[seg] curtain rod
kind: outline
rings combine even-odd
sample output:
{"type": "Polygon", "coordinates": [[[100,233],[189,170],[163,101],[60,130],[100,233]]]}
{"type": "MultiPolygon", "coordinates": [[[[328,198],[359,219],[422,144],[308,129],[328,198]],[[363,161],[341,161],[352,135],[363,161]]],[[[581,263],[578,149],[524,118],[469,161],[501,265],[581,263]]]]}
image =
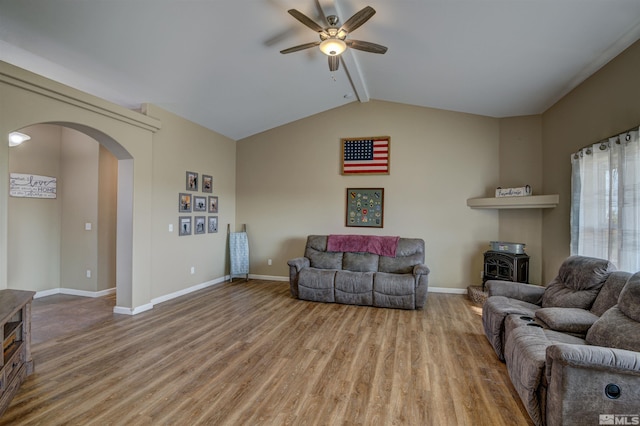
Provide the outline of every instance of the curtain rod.
{"type": "Polygon", "coordinates": [[[639,130],[639,126],[637,125],[633,127],[613,135],[600,140],[590,144],[586,145],[581,148],[580,148],[575,152],[578,152],[584,149],[592,147],[594,144],[601,143],[608,141],[609,138],[622,135],[623,134],[628,133],[635,130],[639,130]]]}

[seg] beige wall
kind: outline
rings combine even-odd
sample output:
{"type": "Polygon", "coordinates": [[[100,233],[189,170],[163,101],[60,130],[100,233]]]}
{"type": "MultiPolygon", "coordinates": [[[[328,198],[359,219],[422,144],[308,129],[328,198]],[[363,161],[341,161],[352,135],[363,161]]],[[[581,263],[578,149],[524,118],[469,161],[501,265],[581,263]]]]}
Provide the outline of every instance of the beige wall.
{"type": "Polygon", "coordinates": [[[543,215],[543,271],[548,280],[554,277],[561,262],[570,254],[570,154],[582,147],[631,128],[640,124],[640,41],[638,41],[575,89],[542,115],[542,134],[543,190],[548,193],[558,193],[560,197],[560,205],[554,209],[544,210],[543,215]]]}
{"type": "Polygon", "coordinates": [[[146,105],[146,114],[162,121],[162,128],[153,135],[153,200],[149,215],[152,225],[152,245],[153,249],[152,268],[152,299],[156,298],[225,276],[227,269],[226,249],[227,245],[226,224],[234,225],[236,213],[235,206],[235,153],[236,145],[233,140],[181,118],[153,105],[146,105]],[[199,191],[191,194],[205,197],[210,195],[219,197],[218,232],[187,236],[178,236],[178,216],[216,216],[208,213],[178,213],[178,194],[186,191],[186,171],[197,172],[200,178],[199,191]],[[213,194],[201,192],[202,174],[212,175],[213,179],[213,194]],[[169,224],[173,224],[174,232],[169,232],[169,224]],[[190,273],[191,267],[195,267],[195,275],[190,273]]]}
{"type": "Polygon", "coordinates": [[[59,195],[62,202],[61,233],[61,287],[89,291],[97,291],[98,239],[97,235],[98,201],[98,181],[99,145],[96,141],[77,131],[62,127],[62,138],[61,161],[59,184],[59,195]],[[92,230],[85,230],[85,223],[91,223],[92,230]],[[86,270],[91,271],[91,277],[86,276],[86,270]]]}
{"type": "MultiPolygon", "coordinates": [[[[8,198],[8,240],[7,270],[8,288],[42,290],[60,287],[60,274],[61,256],[60,252],[62,204],[58,189],[57,199],[8,198]]],[[[18,146],[9,149],[8,167],[9,173],[18,173],[33,174],[60,178],[61,128],[57,126],[42,125],[28,127],[23,130],[33,138],[18,146]]]]}
{"type": "MultiPolygon", "coordinates": [[[[534,195],[543,195],[542,188],[542,160],[541,115],[500,119],[500,145],[499,154],[500,186],[505,188],[531,185],[534,195]]],[[[542,209],[507,209],[499,211],[499,241],[505,241],[526,243],[526,253],[530,256],[529,267],[529,282],[535,284],[543,284],[542,275],[542,209]]]]}
{"type": "Polygon", "coordinates": [[[379,101],[354,103],[323,113],[238,141],[237,146],[237,223],[247,223],[250,242],[252,274],[276,277],[288,277],[287,259],[303,255],[305,239],[308,234],[348,233],[403,236],[424,238],[426,245],[426,263],[432,269],[429,286],[453,289],[464,289],[471,284],[479,284],[483,253],[488,243],[498,235],[498,215],[497,211],[473,210],[466,206],[466,199],[483,195],[497,186],[499,175],[498,157],[500,124],[498,119],[379,101]],[[341,176],[340,171],[341,137],[391,136],[391,175],[355,176],[341,176]],[[347,187],[383,187],[385,191],[384,229],[345,227],[345,192],[347,187]],[[269,258],[273,259],[273,266],[266,265],[269,258]]]}
{"type": "Polygon", "coordinates": [[[97,291],[116,288],[116,243],[117,221],[117,205],[118,163],[116,158],[103,146],[99,144],[98,185],[98,203],[97,234],[97,291]]]}

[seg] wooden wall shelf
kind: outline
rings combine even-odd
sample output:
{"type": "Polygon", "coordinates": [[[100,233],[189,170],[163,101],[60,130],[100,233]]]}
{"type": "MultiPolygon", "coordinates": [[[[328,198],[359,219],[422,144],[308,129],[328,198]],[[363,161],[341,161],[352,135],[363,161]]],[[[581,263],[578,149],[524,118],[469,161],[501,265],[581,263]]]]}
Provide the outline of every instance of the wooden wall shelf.
{"type": "Polygon", "coordinates": [[[475,198],[467,199],[467,204],[470,208],[483,209],[528,209],[553,208],[557,207],[559,200],[559,194],[551,194],[549,195],[537,195],[517,197],[483,198],[475,198]]]}

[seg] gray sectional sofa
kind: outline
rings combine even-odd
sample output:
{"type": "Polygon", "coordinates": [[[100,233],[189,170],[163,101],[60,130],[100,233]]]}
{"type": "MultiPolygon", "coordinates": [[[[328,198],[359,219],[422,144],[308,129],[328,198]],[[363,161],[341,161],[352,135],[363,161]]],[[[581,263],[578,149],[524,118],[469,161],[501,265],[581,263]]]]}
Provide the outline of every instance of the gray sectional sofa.
{"type": "Polygon", "coordinates": [[[332,251],[327,250],[328,235],[310,235],[307,239],[304,256],[289,260],[290,278],[290,290],[293,297],[309,301],[326,302],[406,309],[420,309],[424,307],[427,297],[429,268],[424,264],[425,256],[425,245],[423,239],[405,238],[398,238],[395,257],[376,254],[368,252],[332,251]]]}
{"type": "Polygon", "coordinates": [[[483,323],[487,337],[500,359],[504,360],[511,380],[535,425],[572,425],[601,424],[601,415],[640,414],[640,272],[635,274],[615,270],[614,266],[605,260],[578,256],[567,258],[561,266],[557,277],[546,287],[510,282],[487,281],[489,296],[483,307],[483,323]]]}

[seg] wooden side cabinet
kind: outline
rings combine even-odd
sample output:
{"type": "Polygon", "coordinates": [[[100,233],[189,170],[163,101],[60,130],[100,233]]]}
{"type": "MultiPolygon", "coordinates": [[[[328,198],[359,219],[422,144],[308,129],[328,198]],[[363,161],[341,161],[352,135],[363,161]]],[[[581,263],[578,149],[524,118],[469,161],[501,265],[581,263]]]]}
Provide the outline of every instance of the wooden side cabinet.
{"type": "Polygon", "coordinates": [[[8,289],[0,291],[0,332],[2,333],[3,353],[0,359],[0,416],[6,410],[25,378],[33,372],[34,366],[31,354],[31,305],[35,292],[8,289]]]}

